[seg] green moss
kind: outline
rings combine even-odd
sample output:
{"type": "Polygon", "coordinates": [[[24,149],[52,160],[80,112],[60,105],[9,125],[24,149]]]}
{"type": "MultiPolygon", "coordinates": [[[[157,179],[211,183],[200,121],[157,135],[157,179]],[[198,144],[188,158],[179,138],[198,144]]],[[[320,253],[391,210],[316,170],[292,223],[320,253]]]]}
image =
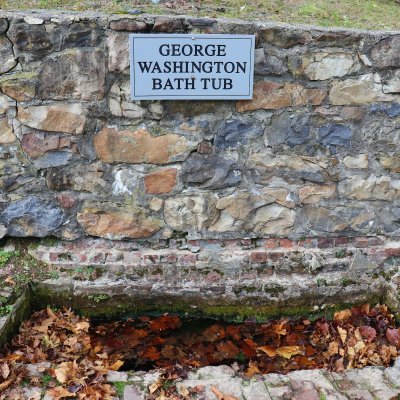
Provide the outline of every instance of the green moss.
{"type": "Polygon", "coordinates": [[[357,282],[353,280],[345,278],[343,278],[341,283],[343,287],[345,287],[356,284],[357,282]]]}
{"type": "Polygon", "coordinates": [[[335,252],[335,257],[338,258],[345,258],[347,256],[347,252],[346,249],[342,249],[335,252]]]}
{"type": "Polygon", "coordinates": [[[128,384],[125,382],[114,382],[113,385],[115,388],[117,395],[121,398],[123,398],[125,389],[125,386],[128,384]]]}

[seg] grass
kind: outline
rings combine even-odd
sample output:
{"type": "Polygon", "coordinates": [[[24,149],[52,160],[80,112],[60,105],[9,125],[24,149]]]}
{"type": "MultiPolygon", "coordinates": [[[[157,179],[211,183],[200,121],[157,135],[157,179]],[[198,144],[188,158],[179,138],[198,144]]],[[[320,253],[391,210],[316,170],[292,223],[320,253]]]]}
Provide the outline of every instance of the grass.
{"type": "Polygon", "coordinates": [[[0,8],[9,10],[16,9],[58,9],[78,11],[88,10],[121,13],[125,13],[132,9],[139,9],[147,13],[162,14],[184,14],[196,16],[221,17],[232,17],[253,20],[270,20],[291,23],[299,23],[326,26],[338,26],[352,28],[392,30],[400,30],[400,4],[393,0],[291,0],[163,0],[157,5],[152,4],[151,0],[29,0],[0,0],[0,8]]]}

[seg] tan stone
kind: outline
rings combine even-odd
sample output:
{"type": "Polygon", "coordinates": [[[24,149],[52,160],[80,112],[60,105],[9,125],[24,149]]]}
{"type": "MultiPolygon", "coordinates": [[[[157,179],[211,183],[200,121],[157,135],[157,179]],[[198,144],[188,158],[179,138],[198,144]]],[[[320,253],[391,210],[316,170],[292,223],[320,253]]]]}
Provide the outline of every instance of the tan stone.
{"type": "Polygon", "coordinates": [[[362,75],[362,76],[356,79],[349,79],[342,81],[337,81],[333,82],[329,95],[331,103],[334,105],[366,104],[378,101],[392,101],[396,98],[394,96],[383,93],[382,83],[378,74],[371,74],[362,75]]]}
{"type": "Polygon", "coordinates": [[[312,54],[300,58],[299,63],[297,57],[290,69],[295,75],[305,74],[310,80],[325,80],[334,77],[342,77],[348,74],[353,73],[359,70],[361,66],[357,57],[351,54],[342,52],[329,53],[325,52],[320,52],[312,54]]]}
{"type": "Polygon", "coordinates": [[[391,155],[385,154],[380,154],[378,157],[379,162],[383,168],[387,169],[388,170],[393,173],[400,173],[400,155],[398,154],[391,155]]]}
{"type": "Polygon", "coordinates": [[[218,215],[218,211],[215,206],[217,201],[213,195],[205,195],[201,196],[195,195],[177,195],[179,196],[170,197],[165,200],[164,211],[164,220],[170,227],[178,231],[184,232],[193,231],[200,231],[208,228],[216,219],[218,215]]]}
{"type": "Polygon", "coordinates": [[[85,204],[81,211],[77,215],[77,220],[83,227],[88,235],[103,237],[108,239],[117,240],[127,238],[137,239],[150,237],[162,227],[162,222],[155,218],[146,216],[144,210],[137,207],[109,205],[93,205],[85,204]]]}
{"type": "Polygon", "coordinates": [[[299,198],[302,204],[307,204],[316,203],[324,199],[330,198],[334,196],[336,190],[336,186],[333,184],[328,184],[326,185],[307,185],[299,189],[299,198]]]}
{"type": "Polygon", "coordinates": [[[18,107],[18,120],[24,125],[37,129],[48,131],[61,132],[75,134],[81,134],[83,133],[86,120],[86,111],[80,103],[57,103],[57,104],[37,106],[18,107]]]}
{"type": "Polygon", "coordinates": [[[309,105],[320,105],[328,93],[324,89],[307,88],[299,84],[289,83],[280,83],[268,81],[263,81],[254,83],[253,100],[242,100],[236,103],[236,107],[238,112],[250,111],[260,109],[277,109],[289,107],[309,105]]]}
{"type": "Polygon", "coordinates": [[[352,157],[353,156],[348,156],[344,158],[343,162],[346,167],[352,169],[364,169],[368,168],[368,155],[366,154],[360,154],[360,155],[352,157]]]}
{"type": "Polygon", "coordinates": [[[53,150],[57,150],[61,148],[68,148],[72,145],[68,138],[60,138],[59,135],[39,133],[35,132],[24,134],[21,143],[22,147],[26,155],[33,158],[36,158],[44,154],[45,152],[53,150]]]}
{"type": "Polygon", "coordinates": [[[4,95],[0,93],[0,114],[5,114],[9,108],[13,107],[17,106],[16,105],[15,101],[14,101],[7,96],[4,95]]]}
{"type": "Polygon", "coordinates": [[[123,71],[129,68],[130,63],[129,54],[129,33],[109,32],[106,42],[107,44],[109,56],[108,61],[108,67],[109,71],[123,71]]]}
{"type": "Polygon", "coordinates": [[[10,144],[15,142],[17,138],[16,137],[12,129],[8,124],[7,120],[4,118],[0,120],[0,144],[10,144]]]}
{"type": "Polygon", "coordinates": [[[144,117],[146,113],[145,109],[141,107],[138,101],[132,101],[130,98],[130,85],[128,80],[124,80],[121,82],[117,82],[112,85],[110,92],[109,102],[109,106],[111,114],[118,116],[122,116],[133,119],[140,119],[144,117]]]}
{"type": "Polygon", "coordinates": [[[96,153],[101,160],[108,163],[120,162],[124,162],[136,164],[144,163],[157,164],[165,164],[178,159],[187,153],[190,149],[189,143],[184,137],[174,134],[168,134],[156,137],[152,137],[149,132],[143,129],[139,129],[135,131],[126,130],[122,131],[112,128],[104,128],[99,134],[94,137],[94,144],[96,153]]]}
{"type": "Polygon", "coordinates": [[[17,101],[27,101],[31,100],[35,97],[36,75],[29,73],[13,73],[15,74],[4,76],[0,82],[0,87],[2,92],[11,98],[17,101]]]}
{"type": "Polygon", "coordinates": [[[156,194],[170,193],[173,190],[177,183],[177,168],[167,168],[150,173],[144,177],[144,182],[145,188],[147,193],[156,194]]]}
{"type": "Polygon", "coordinates": [[[391,180],[390,177],[385,176],[379,177],[372,175],[365,179],[360,176],[356,175],[341,182],[340,183],[338,188],[340,197],[346,197],[358,200],[380,200],[393,201],[400,195],[400,180],[391,180]]]}

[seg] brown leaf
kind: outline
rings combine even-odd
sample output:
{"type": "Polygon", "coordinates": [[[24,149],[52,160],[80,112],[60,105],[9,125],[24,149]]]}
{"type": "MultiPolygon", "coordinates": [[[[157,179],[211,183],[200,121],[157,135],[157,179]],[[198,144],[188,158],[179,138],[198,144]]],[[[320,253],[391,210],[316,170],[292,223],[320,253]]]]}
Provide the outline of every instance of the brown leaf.
{"type": "Polygon", "coordinates": [[[10,369],[7,363],[2,363],[0,367],[1,375],[5,381],[6,378],[7,379],[10,373],[10,369]]]}
{"type": "Polygon", "coordinates": [[[261,374],[261,372],[257,366],[258,365],[254,362],[250,361],[249,364],[249,366],[245,372],[245,376],[249,378],[251,378],[256,374],[261,374]]]}
{"type": "Polygon", "coordinates": [[[115,371],[119,370],[119,369],[124,363],[124,361],[118,360],[114,362],[109,368],[111,370],[115,371]]]}
{"type": "Polygon", "coordinates": [[[72,393],[70,392],[65,388],[61,386],[57,386],[57,387],[50,389],[47,390],[46,394],[52,398],[52,399],[57,400],[63,398],[72,397],[76,397],[76,393],[72,393]]]}
{"type": "Polygon", "coordinates": [[[386,337],[390,343],[396,345],[396,346],[400,346],[400,328],[394,329],[388,328],[386,332],[386,337]]]}
{"type": "Polygon", "coordinates": [[[257,348],[257,350],[259,350],[263,352],[268,355],[268,356],[272,358],[275,357],[277,352],[275,348],[271,346],[262,346],[257,348]]]}
{"type": "Polygon", "coordinates": [[[373,327],[369,326],[363,326],[359,327],[359,329],[360,333],[362,337],[362,338],[368,342],[372,342],[376,337],[377,334],[375,329],[373,327]]]}
{"type": "Polygon", "coordinates": [[[339,326],[338,327],[338,332],[341,340],[344,345],[347,339],[347,331],[339,326]]]}
{"type": "Polygon", "coordinates": [[[236,397],[228,394],[223,393],[220,391],[214,386],[213,387],[212,385],[211,390],[216,396],[218,400],[240,400],[236,397]]]}
{"type": "Polygon", "coordinates": [[[300,346],[283,346],[276,349],[276,353],[281,356],[285,358],[290,359],[292,356],[300,354],[303,354],[303,352],[300,346]]]}
{"type": "Polygon", "coordinates": [[[181,322],[179,317],[177,316],[163,315],[151,321],[150,322],[150,329],[154,331],[158,331],[171,330],[179,328],[181,326],[181,322]]]}
{"type": "Polygon", "coordinates": [[[346,309],[341,311],[335,312],[334,317],[334,321],[338,322],[342,322],[346,320],[351,317],[352,314],[350,309],[346,309]]]}

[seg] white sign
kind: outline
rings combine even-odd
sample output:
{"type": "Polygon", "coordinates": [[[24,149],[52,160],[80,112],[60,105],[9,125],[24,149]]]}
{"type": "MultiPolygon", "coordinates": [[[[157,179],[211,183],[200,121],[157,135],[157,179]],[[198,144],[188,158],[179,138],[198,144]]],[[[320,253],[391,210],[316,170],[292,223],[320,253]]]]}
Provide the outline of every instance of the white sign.
{"type": "Polygon", "coordinates": [[[253,90],[254,48],[255,39],[254,35],[184,34],[130,34],[130,54],[131,94],[132,100],[171,99],[251,99],[253,90]]]}

